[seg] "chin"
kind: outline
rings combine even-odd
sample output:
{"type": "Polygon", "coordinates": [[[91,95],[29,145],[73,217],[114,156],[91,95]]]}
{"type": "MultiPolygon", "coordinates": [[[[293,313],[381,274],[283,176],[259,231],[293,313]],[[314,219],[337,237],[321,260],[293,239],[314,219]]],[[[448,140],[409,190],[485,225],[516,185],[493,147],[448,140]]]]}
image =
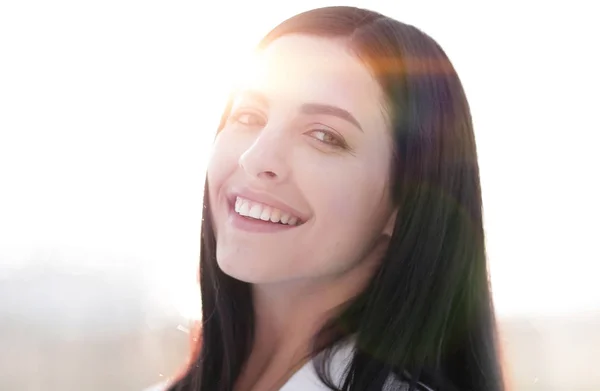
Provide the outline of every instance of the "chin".
{"type": "Polygon", "coordinates": [[[242,264],[235,262],[218,262],[218,266],[224,273],[233,278],[243,282],[255,285],[262,284],[275,284],[293,281],[299,277],[288,271],[276,270],[273,265],[259,265],[263,267],[256,267],[257,263],[250,262],[242,264]],[[253,267],[249,265],[255,265],[253,267]]]}
{"type": "Polygon", "coordinates": [[[218,259],[217,263],[222,272],[231,277],[238,280],[248,283],[254,284],[264,282],[265,278],[264,273],[259,269],[255,267],[251,267],[252,262],[246,263],[244,261],[242,265],[238,258],[238,260],[228,261],[230,260],[220,261],[218,259]]]}

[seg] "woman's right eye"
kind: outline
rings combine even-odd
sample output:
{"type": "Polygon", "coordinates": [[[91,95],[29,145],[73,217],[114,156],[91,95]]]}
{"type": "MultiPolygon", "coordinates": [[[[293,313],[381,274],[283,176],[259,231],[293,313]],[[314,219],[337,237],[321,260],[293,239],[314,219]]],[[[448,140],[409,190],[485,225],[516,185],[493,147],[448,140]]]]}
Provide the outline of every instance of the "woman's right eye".
{"type": "Polygon", "coordinates": [[[258,126],[264,126],[265,122],[264,118],[260,115],[256,113],[248,111],[240,111],[232,114],[231,118],[233,121],[245,126],[249,126],[253,127],[258,126]]]}

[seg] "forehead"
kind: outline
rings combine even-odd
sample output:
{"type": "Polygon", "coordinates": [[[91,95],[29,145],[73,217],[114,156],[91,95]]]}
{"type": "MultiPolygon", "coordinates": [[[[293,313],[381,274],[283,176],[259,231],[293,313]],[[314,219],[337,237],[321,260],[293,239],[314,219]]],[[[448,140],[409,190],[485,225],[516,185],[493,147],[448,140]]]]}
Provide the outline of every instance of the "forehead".
{"type": "Polygon", "coordinates": [[[324,103],[341,107],[366,120],[376,115],[383,117],[382,103],[383,95],[379,85],[370,72],[348,49],[342,40],[314,37],[303,35],[288,35],[277,39],[259,53],[247,79],[246,87],[259,91],[270,99],[277,101],[304,103],[309,102],[324,103]]]}

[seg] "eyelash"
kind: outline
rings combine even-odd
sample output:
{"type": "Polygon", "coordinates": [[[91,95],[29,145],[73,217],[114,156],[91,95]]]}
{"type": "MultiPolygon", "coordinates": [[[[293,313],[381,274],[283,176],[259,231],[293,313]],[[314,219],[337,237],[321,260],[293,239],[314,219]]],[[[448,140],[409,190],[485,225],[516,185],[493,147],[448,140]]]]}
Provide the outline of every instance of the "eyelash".
{"type": "MultiPolygon", "coordinates": [[[[243,126],[265,126],[265,121],[260,114],[251,111],[245,110],[235,111],[230,117],[230,120],[243,126]],[[259,120],[258,123],[251,124],[252,121],[244,121],[240,120],[246,115],[259,120]]],[[[317,137],[311,135],[312,138],[323,144],[333,148],[348,149],[348,146],[344,139],[339,135],[336,132],[320,128],[311,130],[306,133],[308,134],[321,133],[326,137],[330,137],[334,140],[329,142],[317,137]]]]}

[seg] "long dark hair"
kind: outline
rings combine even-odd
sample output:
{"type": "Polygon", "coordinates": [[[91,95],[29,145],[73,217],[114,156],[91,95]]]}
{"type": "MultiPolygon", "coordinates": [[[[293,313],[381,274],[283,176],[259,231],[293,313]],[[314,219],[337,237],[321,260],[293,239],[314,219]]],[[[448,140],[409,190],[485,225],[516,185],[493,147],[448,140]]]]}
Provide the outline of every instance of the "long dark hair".
{"type": "MultiPolygon", "coordinates": [[[[260,50],[282,35],[297,34],[342,39],[372,73],[385,93],[395,146],[391,172],[392,196],[399,211],[388,250],[366,289],[343,308],[315,338],[315,355],[323,351],[326,358],[333,346],[344,337],[353,336],[356,342],[355,352],[343,384],[335,386],[325,370],[326,364],[316,365],[320,379],[334,390],[381,390],[390,373],[418,388],[418,382],[443,390],[495,391],[504,389],[498,353],[495,316],[491,298],[485,252],[479,171],[470,111],[460,80],[445,53],[434,40],[416,28],[371,11],[349,7],[328,7],[305,12],[285,21],[270,32],[259,45],[260,50]]],[[[203,307],[202,330],[195,355],[187,371],[170,389],[192,391],[231,391],[250,353],[254,331],[253,303],[249,284],[232,278],[222,272],[216,263],[215,242],[207,193],[208,184],[205,189],[200,258],[200,281],[203,307]]]]}

